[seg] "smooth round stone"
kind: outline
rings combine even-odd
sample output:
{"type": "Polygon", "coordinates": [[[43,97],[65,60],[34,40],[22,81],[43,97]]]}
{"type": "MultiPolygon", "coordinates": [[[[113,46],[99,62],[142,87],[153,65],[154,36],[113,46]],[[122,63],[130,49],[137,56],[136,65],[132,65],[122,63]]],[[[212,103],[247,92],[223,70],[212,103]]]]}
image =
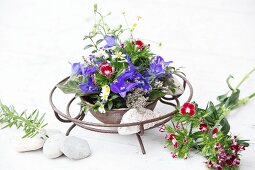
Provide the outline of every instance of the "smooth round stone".
{"type": "Polygon", "coordinates": [[[18,138],[15,142],[15,150],[18,152],[24,152],[37,150],[43,147],[44,141],[41,137],[35,136],[37,137],[29,138],[18,138]]]}
{"type": "Polygon", "coordinates": [[[85,158],[91,155],[91,151],[88,142],[86,140],[72,136],[67,136],[69,137],[66,137],[63,143],[60,148],[60,149],[68,158],[77,160],[85,158]]]}
{"type": "Polygon", "coordinates": [[[44,154],[47,158],[51,158],[51,159],[59,157],[63,154],[60,149],[60,147],[62,144],[65,138],[65,135],[61,134],[57,134],[50,136],[46,141],[44,144],[43,148],[43,152],[44,154]]]}

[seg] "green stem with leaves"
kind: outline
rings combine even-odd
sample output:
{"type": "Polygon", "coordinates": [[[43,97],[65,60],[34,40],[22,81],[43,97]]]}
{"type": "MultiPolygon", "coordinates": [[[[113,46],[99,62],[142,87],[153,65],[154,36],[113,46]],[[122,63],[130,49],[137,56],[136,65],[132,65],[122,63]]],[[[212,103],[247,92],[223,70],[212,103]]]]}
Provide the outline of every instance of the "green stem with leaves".
{"type": "Polygon", "coordinates": [[[41,117],[38,110],[33,111],[31,114],[27,115],[27,114],[25,111],[20,114],[13,108],[15,107],[9,107],[5,105],[0,102],[0,124],[4,124],[4,126],[2,129],[9,127],[10,129],[12,126],[16,126],[17,129],[22,128],[25,134],[23,137],[23,138],[28,137],[33,137],[40,132],[40,130],[46,126],[47,124],[48,123],[44,123],[44,118],[45,114],[44,113],[41,117]]]}

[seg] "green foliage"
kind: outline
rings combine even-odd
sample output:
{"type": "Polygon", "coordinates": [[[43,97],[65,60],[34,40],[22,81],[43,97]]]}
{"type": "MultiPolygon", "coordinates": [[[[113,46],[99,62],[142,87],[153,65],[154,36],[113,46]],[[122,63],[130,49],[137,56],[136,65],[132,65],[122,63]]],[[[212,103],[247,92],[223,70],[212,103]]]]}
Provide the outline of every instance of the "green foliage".
{"type": "Polygon", "coordinates": [[[45,113],[41,115],[40,114],[38,110],[33,111],[31,114],[27,115],[27,114],[25,111],[19,114],[15,109],[13,106],[9,107],[5,105],[0,102],[0,124],[4,124],[5,126],[1,129],[14,126],[18,129],[22,127],[25,134],[23,137],[23,138],[28,137],[33,137],[40,132],[41,129],[47,125],[47,123],[44,123],[44,119],[45,113]]]}
{"type": "Polygon", "coordinates": [[[130,40],[125,41],[125,47],[123,52],[124,52],[130,55],[131,57],[131,61],[135,64],[133,65],[138,66],[142,68],[148,68],[150,64],[151,60],[155,55],[152,53],[151,52],[149,47],[147,46],[146,46],[142,49],[137,48],[134,43],[136,42],[132,39],[130,40]]]}
{"type": "Polygon", "coordinates": [[[152,90],[149,94],[149,101],[154,101],[160,98],[161,97],[165,96],[165,93],[159,90],[152,90]]]}
{"type": "Polygon", "coordinates": [[[69,94],[74,94],[72,93],[77,94],[81,96],[84,95],[82,91],[81,91],[79,87],[79,83],[77,81],[69,79],[69,80],[63,83],[58,85],[57,87],[63,91],[64,93],[69,94]]]}

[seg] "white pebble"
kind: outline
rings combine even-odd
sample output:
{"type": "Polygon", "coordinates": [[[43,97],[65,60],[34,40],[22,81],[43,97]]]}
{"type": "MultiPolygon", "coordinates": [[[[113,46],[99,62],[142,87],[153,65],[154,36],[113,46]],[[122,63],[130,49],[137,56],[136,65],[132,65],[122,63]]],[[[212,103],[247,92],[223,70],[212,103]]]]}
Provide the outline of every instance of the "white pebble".
{"type": "Polygon", "coordinates": [[[90,156],[91,152],[88,142],[86,140],[72,136],[67,136],[69,137],[66,137],[60,149],[68,158],[77,160],[85,158],[89,156],[90,156]]]}
{"type": "Polygon", "coordinates": [[[29,138],[19,138],[14,142],[15,144],[15,150],[18,152],[24,152],[37,150],[43,147],[44,141],[41,137],[35,136],[37,137],[29,138]]]}
{"type": "Polygon", "coordinates": [[[50,136],[46,141],[43,147],[43,151],[44,155],[48,158],[52,158],[50,159],[56,158],[62,155],[63,154],[60,149],[60,144],[61,146],[65,138],[65,135],[61,134],[56,134],[51,136],[50,136]]]}

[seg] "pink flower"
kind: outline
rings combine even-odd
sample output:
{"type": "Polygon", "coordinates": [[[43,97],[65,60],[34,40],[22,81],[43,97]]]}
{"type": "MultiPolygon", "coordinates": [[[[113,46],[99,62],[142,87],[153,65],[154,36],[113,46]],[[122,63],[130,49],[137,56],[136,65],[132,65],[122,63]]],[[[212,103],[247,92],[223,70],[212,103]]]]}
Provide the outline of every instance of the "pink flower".
{"type": "Polygon", "coordinates": [[[182,129],[181,128],[181,127],[178,123],[176,126],[177,131],[178,130],[182,129]]]}
{"type": "Polygon", "coordinates": [[[174,134],[166,134],[165,138],[168,140],[169,140],[173,141],[171,140],[175,139],[176,135],[174,134]]]}
{"type": "Polygon", "coordinates": [[[178,141],[176,139],[176,135],[174,134],[166,134],[165,138],[168,140],[171,140],[175,149],[178,148],[178,141]]]}
{"type": "Polygon", "coordinates": [[[218,129],[219,128],[214,128],[212,132],[212,137],[215,138],[217,137],[218,129]]]}
{"type": "Polygon", "coordinates": [[[114,67],[113,67],[108,63],[102,63],[99,68],[99,73],[104,76],[108,78],[110,78],[114,71],[114,67]]]}
{"type": "Polygon", "coordinates": [[[184,103],[185,104],[181,107],[180,111],[180,115],[181,114],[183,115],[187,113],[191,116],[194,116],[195,114],[195,105],[193,103],[189,103],[188,102],[184,103]]]}
{"type": "Polygon", "coordinates": [[[230,147],[232,151],[235,151],[233,152],[237,153],[241,151],[245,150],[245,147],[243,145],[237,144],[233,144],[235,145],[231,145],[231,147],[230,147]]]}
{"type": "Polygon", "coordinates": [[[229,166],[235,166],[240,164],[240,159],[235,155],[230,155],[227,157],[226,164],[229,166]]]}
{"type": "Polygon", "coordinates": [[[220,164],[225,163],[226,159],[227,159],[227,155],[224,150],[221,150],[221,151],[217,153],[217,157],[219,161],[220,164]]]}
{"type": "Polygon", "coordinates": [[[177,158],[177,154],[172,152],[171,151],[172,157],[173,158],[177,158]]]}
{"type": "Polygon", "coordinates": [[[199,129],[200,131],[205,132],[208,130],[208,125],[206,124],[200,124],[199,129]]]}
{"type": "Polygon", "coordinates": [[[216,163],[217,162],[210,161],[206,161],[208,162],[204,162],[206,163],[208,168],[216,168],[218,170],[223,170],[222,166],[216,163]]]}
{"type": "Polygon", "coordinates": [[[219,149],[223,147],[222,146],[219,142],[217,142],[214,147],[215,149],[219,149]]]}
{"type": "Polygon", "coordinates": [[[160,132],[164,132],[166,127],[164,126],[166,125],[161,125],[159,130],[160,132]]]}
{"type": "Polygon", "coordinates": [[[185,137],[183,140],[183,142],[184,144],[188,142],[187,138],[185,137]]]}

